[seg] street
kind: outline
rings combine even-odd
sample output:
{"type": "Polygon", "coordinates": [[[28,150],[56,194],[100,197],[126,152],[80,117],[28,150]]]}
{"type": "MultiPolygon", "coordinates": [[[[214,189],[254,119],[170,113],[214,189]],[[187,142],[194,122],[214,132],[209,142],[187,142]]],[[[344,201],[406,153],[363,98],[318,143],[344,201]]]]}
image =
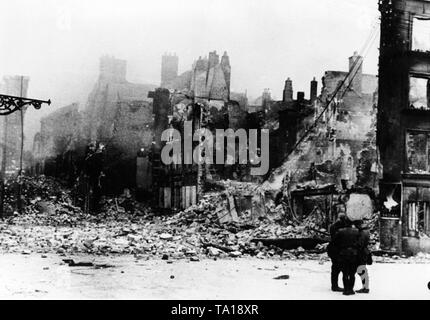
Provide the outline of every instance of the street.
{"type": "MultiPolygon", "coordinates": [[[[220,260],[205,259],[198,262],[183,260],[168,262],[157,259],[152,260],[141,259],[128,255],[102,257],[85,255],[73,256],[75,262],[91,262],[102,267],[72,267],[61,261],[66,257],[55,254],[41,255],[3,254],[0,259],[0,299],[7,299],[231,299],[382,299],[430,299],[430,291],[426,285],[430,280],[430,263],[406,263],[407,259],[397,263],[375,263],[369,267],[370,277],[370,293],[347,296],[329,291],[330,262],[324,261],[266,259],[246,258],[220,260]]],[[[356,289],[361,288],[361,283],[356,281],[356,289]]]]}

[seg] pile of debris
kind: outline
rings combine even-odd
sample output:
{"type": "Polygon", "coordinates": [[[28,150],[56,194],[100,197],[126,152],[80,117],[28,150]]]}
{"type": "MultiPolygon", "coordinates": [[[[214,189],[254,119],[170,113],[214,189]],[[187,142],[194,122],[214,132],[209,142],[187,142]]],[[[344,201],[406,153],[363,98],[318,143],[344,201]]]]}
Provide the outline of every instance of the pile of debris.
{"type": "Polygon", "coordinates": [[[311,252],[299,246],[289,250],[264,241],[276,238],[320,238],[320,234],[310,229],[305,225],[298,225],[289,220],[275,221],[269,217],[276,208],[267,207],[257,211],[260,196],[252,195],[251,205],[240,205],[237,195],[250,194],[252,186],[244,183],[239,187],[232,182],[226,182],[225,192],[206,193],[196,205],[170,216],[157,215],[148,207],[125,197],[104,199],[102,212],[97,215],[86,214],[78,207],[74,206],[69,191],[53,180],[46,177],[35,178],[26,178],[24,186],[26,200],[23,215],[16,214],[0,223],[1,252],[41,253],[56,253],[65,255],[83,253],[100,255],[121,254],[132,254],[143,257],[157,257],[168,260],[177,259],[189,259],[196,261],[206,256],[214,258],[238,257],[244,255],[263,257],[281,257],[298,258],[302,257],[320,259],[319,253],[324,252],[324,245],[319,242],[311,252]],[[132,212],[126,207],[133,207],[132,212]]]}
{"type": "MultiPolygon", "coordinates": [[[[196,261],[204,257],[218,258],[249,256],[280,258],[290,258],[325,259],[327,255],[321,255],[325,250],[329,237],[326,229],[322,227],[321,220],[312,215],[301,221],[290,220],[286,214],[283,205],[277,205],[258,191],[255,184],[230,181],[222,181],[222,190],[210,192],[203,195],[197,204],[172,215],[159,215],[146,205],[135,201],[126,195],[115,198],[107,198],[103,200],[101,213],[96,215],[86,214],[78,207],[73,204],[70,191],[54,180],[44,176],[36,178],[25,178],[23,185],[23,192],[26,198],[23,215],[15,214],[0,224],[0,235],[1,251],[6,252],[39,253],[44,254],[53,252],[65,255],[83,253],[100,255],[121,254],[132,254],[144,257],[159,257],[169,261],[173,259],[189,259],[196,261]]],[[[377,215],[373,215],[370,226],[376,230],[377,215]]],[[[372,235],[373,244],[378,244],[375,231],[372,235]]]]}

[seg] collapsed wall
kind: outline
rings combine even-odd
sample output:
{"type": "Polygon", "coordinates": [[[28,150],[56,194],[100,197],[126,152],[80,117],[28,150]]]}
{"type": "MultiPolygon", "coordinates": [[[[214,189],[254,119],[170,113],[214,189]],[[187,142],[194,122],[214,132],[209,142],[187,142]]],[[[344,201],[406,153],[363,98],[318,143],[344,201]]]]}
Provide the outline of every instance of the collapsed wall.
{"type": "Polygon", "coordinates": [[[119,192],[126,186],[135,186],[136,156],[141,148],[150,148],[152,141],[151,125],[152,119],[152,105],[146,95],[157,86],[149,84],[136,84],[126,81],[126,62],[109,56],[105,56],[100,59],[100,71],[99,78],[88,98],[87,104],[85,109],[86,117],[83,130],[84,134],[88,141],[96,141],[106,146],[106,169],[112,189],[119,192]]]}
{"type": "Polygon", "coordinates": [[[147,98],[148,92],[157,86],[149,84],[136,84],[126,81],[126,61],[103,55],[100,60],[99,77],[92,91],[89,95],[85,108],[81,111],[76,104],[64,107],[42,119],[40,132],[35,136],[33,144],[33,153],[35,160],[33,171],[38,174],[43,173],[56,176],[64,175],[71,179],[76,176],[85,155],[85,148],[91,142],[96,142],[105,146],[105,157],[104,170],[106,174],[107,189],[115,193],[120,192],[126,187],[133,187],[136,182],[136,158],[139,151],[143,148],[150,148],[152,141],[152,102],[147,98]]]}
{"type": "MultiPolygon", "coordinates": [[[[354,186],[369,187],[377,190],[378,162],[375,137],[376,133],[376,102],[377,80],[376,76],[362,74],[360,69],[355,69],[359,77],[355,78],[350,77],[343,83],[349,72],[335,71],[326,71],[322,80],[323,84],[320,96],[315,100],[314,113],[301,121],[307,124],[297,131],[296,141],[305,134],[307,128],[316,121],[317,117],[322,115],[315,127],[297,148],[263,185],[265,189],[280,190],[286,180],[292,189],[299,187],[318,187],[333,184],[340,189],[350,188],[354,186]],[[327,102],[334,98],[327,108],[327,102]],[[337,89],[337,96],[333,96],[337,89]]],[[[351,64],[351,59],[362,59],[356,53],[350,59],[350,68],[354,68],[355,64],[351,64]]]]}
{"type": "Polygon", "coordinates": [[[43,173],[49,175],[66,177],[72,180],[76,177],[76,171],[75,164],[79,151],[83,152],[84,147],[82,143],[83,138],[82,133],[82,122],[83,116],[79,111],[79,105],[76,103],[63,107],[48,115],[42,118],[40,122],[41,126],[39,133],[35,135],[33,143],[34,173],[39,174],[43,173]]]}

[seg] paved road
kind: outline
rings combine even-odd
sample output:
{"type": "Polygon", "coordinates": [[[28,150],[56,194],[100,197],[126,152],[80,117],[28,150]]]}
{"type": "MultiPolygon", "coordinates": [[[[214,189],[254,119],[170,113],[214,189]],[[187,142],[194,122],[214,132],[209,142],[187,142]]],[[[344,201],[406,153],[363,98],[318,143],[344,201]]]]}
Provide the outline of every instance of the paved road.
{"type": "MultiPolygon", "coordinates": [[[[330,263],[317,261],[265,260],[246,258],[227,260],[204,260],[199,262],[177,261],[170,264],[162,260],[138,260],[132,256],[110,257],[101,257],[87,256],[73,257],[75,261],[91,261],[96,263],[113,265],[113,267],[96,269],[92,267],[71,267],[61,262],[64,257],[49,254],[45,259],[40,255],[2,254],[0,258],[0,298],[5,299],[188,299],[430,299],[430,291],[427,287],[430,277],[430,264],[378,263],[370,266],[371,284],[371,294],[348,297],[329,291],[329,277],[330,263]],[[290,275],[288,280],[275,280],[274,278],[283,275],[290,275]]],[[[361,285],[356,282],[356,289],[361,285]]]]}

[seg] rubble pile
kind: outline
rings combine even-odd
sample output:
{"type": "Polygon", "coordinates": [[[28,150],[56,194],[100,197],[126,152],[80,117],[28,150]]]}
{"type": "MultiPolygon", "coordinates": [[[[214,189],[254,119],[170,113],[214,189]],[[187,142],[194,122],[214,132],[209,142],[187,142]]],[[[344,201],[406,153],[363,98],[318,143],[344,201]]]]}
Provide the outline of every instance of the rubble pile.
{"type": "MultiPolygon", "coordinates": [[[[226,194],[243,194],[251,186],[241,185],[242,189],[227,185],[227,193],[213,192],[204,195],[198,204],[170,216],[156,215],[150,208],[124,197],[104,199],[102,213],[96,215],[86,214],[79,208],[73,205],[68,191],[55,182],[45,177],[34,180],[26,180],[26,200],[24,214],[12,216],[0,223],[0,235],[1,251],[6,252],[37,253],[44,254],[48,253],[69,254],[86,253],[99,255],[122,254],[133,254],[137,256],[148,257],[155,256],[169,261],[173,259],[189,259],[195,262],[205,256],[216,258],[239,257],[243,255],[250,255],[260,257],[312,257],[319,259],[320,255],[307,253],[303,248],[288,250],[251,241],[255,239],[316,237],[316,233],[305,226],[298,226],[289,221],[275,223],[270,219],[261,215],[255,216],[250,209],[237,211],[237,218],[224,223],[220,223],[222,216],[229,215],[231,210],[226,194]],[[127,205],[133,207],[133,213],[126,209],[127,205]]],[[[317,250],[324,251],[324,246],[319,246],[317,250]]]]}
{"type": "MultiPolygon", "coordinates": [[[[86,214],[78,207],[73,205],[73,200],[69,191],[54,180],[42,176],[37,178],[24,178],[23,191],[25,199],[23,214],[15,214],[0,223],[0,247],[3,252],[76,254],[83,253],[100,255],[121,254],[132,254],[143,257],[157,257],[169,261],[173,259],[189,259],[196,262],[203,257],[220,258],[245,256],[298,258],[317,259],[326,259],[319,254],[324,252],[329,239],[327,230],[322,227],[323,217],[317,214],[312,214],[302,221],[290,221],[285,214],[283,205],[276,206],[273,200],[267,199],[256,191],[255,184],[230,181],[223,181],[223,190],[205,193],[197,204],[172,215],[159,215],[146,205],[135,201],[126,195],[115,198],[103,198],[101,211],[98,215],[86,214]],[[320,241],[311,249],[298,246],[288,250],[265,241],[274,239],[299,239],[315,239],[320,241]],[[240,202],[247,197],[251,198],[248,208],[240,202]]],[[[372,243],[377,249],[377,213],[368,223],[372,230],[372,243]]]]}

